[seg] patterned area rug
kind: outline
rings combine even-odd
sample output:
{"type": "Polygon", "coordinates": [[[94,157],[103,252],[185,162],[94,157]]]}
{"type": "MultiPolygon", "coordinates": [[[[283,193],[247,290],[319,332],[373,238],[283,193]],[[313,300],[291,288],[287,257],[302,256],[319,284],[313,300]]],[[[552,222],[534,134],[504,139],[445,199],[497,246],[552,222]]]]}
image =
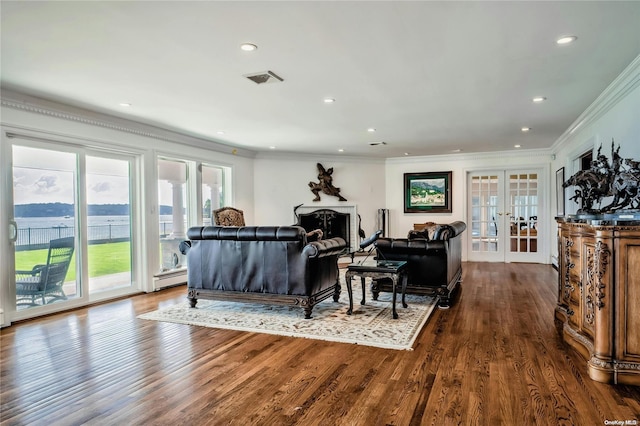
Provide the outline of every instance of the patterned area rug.
{"type": "Polygon", "coordinates": [[[335,302],[330,298],[314,306],[311,319],[306,320],[302,309],[295,307],[221,301],[199,300],[196,309],[189,308],[188,302],[141,315],[137,318],[216,328],[281,335],[355,344],[401,350],[412,350],[413,343],[436,306],[435,299],[426,296],[406,295],[408,308],[403,308],[398,293],[396,307],[399,316],[397,320],[392,319],[391,293],[380,293],[379,300],[374,301],[370,293],[367,279],[366,305],[360,305],[361,291],[359,280],[354,280],[354,313],[350,316],[346,314],[348,307],[348,297],[345,284],[343,284],[339,302],[335,302]]]}

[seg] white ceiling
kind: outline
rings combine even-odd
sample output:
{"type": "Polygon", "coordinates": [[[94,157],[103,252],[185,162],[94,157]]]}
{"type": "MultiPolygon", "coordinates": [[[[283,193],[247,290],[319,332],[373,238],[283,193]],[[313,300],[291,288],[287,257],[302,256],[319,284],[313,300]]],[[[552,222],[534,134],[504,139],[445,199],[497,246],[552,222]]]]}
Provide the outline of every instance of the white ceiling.
{"type": "Polygon", "coordinates": [[[348,155],[379,157],[444,154],[459,149],[466,153],[509,150],[519,143],[524,149],[549,148],[640,52],[640,2],[405,2],[401,1],[273,2],[194,2],[170,1],[15,2],[3,0],[1,6],[2,87],[20,92],[137,120],[226,144],[261,151],[291,152],[348,155]],[[285,82],[258,85],[242,76],[270,69],[285,82]],[[569,33],[579,37],[572,45],[557,46],[556,38],[569,33]],[[243,41],[257,44],[258,50],[248,53],[238,48],[243,41]],[[547,96],[545,103],[533,104],[533,96],[547,96]],[[324,104],[325,97],[336,98],[335,104],[324,104]],[[524,125],[533,128],[528,134],[520,131],[524,125]],[[133,104],[128,109],[118,105],[123,101],[133,104]],[[369,146],[383,140],[387,145],[369,146]]]}

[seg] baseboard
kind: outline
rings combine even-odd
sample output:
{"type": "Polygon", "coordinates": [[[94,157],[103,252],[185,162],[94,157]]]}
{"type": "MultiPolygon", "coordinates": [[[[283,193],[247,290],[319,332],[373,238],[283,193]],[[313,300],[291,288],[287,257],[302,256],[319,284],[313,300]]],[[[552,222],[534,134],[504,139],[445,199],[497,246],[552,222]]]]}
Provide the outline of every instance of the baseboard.
{"type": "Polygon", "coordinates": [[[185,269],[177,271],[167,273],[161,274],[163,275],[154,276],[153,281],[153,290],[156,291],[165,288],[178,285],[187,284],[187,273],[185,269]]]}

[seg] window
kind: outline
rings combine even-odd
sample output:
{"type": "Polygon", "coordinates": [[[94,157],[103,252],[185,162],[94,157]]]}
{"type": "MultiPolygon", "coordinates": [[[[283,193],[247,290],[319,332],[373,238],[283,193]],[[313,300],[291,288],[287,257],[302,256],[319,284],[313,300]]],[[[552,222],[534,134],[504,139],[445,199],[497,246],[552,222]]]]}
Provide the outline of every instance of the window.
{"type": "Polygon", "coordinates": [[[230,167],[208,164],[190,160],[164,157],[158,157],[158,196],[159,204],[158,208],[160,228],[160,273],[171,272],[185,268],[186,264],[185,256],[179,250],[180,243],[185,240],[188,227],[200,225],[206,226],[211,225],[211,214],[213,210],[227,205],[230,201],[230,167]]]}
{"type": "Polygon", "coordinates": [[[182,268],[184,267],[184,259],[179,249],[179,243],[186,239],[186,233],[188,212],[187,191],[188,165],[186,161],[161,158],[158,161],[158,198],[159,202],[158,211],[160,219],[160,265],[161,273],[182,268]]]}

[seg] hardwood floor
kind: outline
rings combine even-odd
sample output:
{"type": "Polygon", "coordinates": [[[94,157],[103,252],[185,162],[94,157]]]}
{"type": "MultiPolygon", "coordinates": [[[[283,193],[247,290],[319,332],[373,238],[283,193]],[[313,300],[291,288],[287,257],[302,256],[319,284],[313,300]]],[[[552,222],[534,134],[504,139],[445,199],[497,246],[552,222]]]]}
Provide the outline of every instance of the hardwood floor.
{"type": "Polygon", "coordinates": [[[604,425],[606,421],[640,420],[640,388],[606,385],[592,381],[586,374],[585,362],[562,342],[553,322],[557,274],[549,265],[523,264],[465,263],[461,293],[449,310],[437,310],[426,325],[411,352],[140,320],[135,316],[185,299],[184,286],[17,324],[0,331],[1,424],[200,425],[204,424],[273,425],[430,425],[453,424],[502,425],[604,425]]]}

